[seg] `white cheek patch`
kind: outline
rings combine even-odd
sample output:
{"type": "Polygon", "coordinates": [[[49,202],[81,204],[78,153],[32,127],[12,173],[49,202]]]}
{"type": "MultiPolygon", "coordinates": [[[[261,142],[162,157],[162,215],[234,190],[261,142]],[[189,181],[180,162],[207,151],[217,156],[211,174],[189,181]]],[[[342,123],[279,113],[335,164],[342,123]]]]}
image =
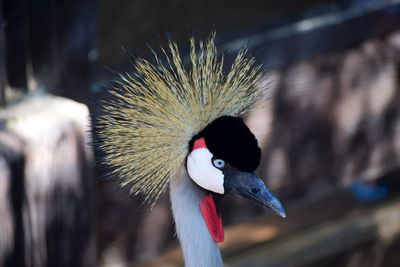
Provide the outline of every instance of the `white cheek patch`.
{"type": "Polygon", "coordinates": [[[187,167],[188,173],[191,178],[196,184],[205,189],[220,194],[224,194],[224,185],[223,187],[224,180],[224,176],[222,171],[213,166],[212,161],[213,156],[209,150],[205,148],[200,148],[192,151],[189,155],[187,159],[187,167]]]}

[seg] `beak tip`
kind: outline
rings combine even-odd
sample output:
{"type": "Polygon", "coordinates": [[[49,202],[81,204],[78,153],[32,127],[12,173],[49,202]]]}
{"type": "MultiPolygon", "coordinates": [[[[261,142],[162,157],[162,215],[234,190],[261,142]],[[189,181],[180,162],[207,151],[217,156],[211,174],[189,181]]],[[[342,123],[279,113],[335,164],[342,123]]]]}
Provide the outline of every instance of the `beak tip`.
{"type": "Polygon", "coordinates": [[[283,218],[286,218],[287,216],[285,212],[286,211],[282,211],[278,214],[283,218]]]}
{"type": "Polygon", "coordinates": [[[276,214],[283,218],[286,218],[287,217],[286,212],[282,205],[277,198],[276,200],[275,198],[274,205],[273,204],[274,208],[273,210],[274,210],[276,214]]]}

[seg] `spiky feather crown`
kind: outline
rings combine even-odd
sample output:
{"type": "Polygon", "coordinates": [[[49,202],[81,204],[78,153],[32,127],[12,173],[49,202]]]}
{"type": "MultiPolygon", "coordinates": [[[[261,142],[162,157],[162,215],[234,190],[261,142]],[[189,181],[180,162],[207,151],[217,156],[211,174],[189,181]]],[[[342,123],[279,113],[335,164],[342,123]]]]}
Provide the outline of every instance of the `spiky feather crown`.
{"type": "Polygon", "coordinates": [[[114,167],[114,171],[120,175],[123,180],[122,185],[130,185],[131,193],[135,194],[142,193],[147,201],[154,203],[165,189],[169,181],[178,178],[177,174],[184,164],[189,151],[189,143],[192,138],[214,120],[225,115],[242,117],[247,114],[251,107],[261,96],[262,88],[255,86],[261,75],[260,66],[255,64],[255,59],[246,55],[247,49],[240,50],[227,75],[223,73],[223,56],[218,57],[214,40],[216,34],[212,34],[206,42],[201,41],[197,44],[194,38],[190,38],[190,53],[191,65],[189,70],[185,69],[176,42],[169,42],[169,51],[163,50],[165,58],[164,64],[154,52],[155,65],[140,57],[134,64],[134,75],[126,73],[120,75],[118,86],[111,90],[114,99],[103,104],[104,114],[99,117],[99,136],[102,142],[101,148],[105,153],[105,163],[114,167]]]}

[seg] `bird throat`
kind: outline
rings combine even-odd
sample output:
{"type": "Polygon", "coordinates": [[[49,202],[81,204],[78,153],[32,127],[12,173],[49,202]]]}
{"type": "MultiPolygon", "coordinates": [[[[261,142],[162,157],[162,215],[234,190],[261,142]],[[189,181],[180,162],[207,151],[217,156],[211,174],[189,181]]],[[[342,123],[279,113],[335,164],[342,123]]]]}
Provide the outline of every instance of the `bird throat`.
{"type": "Polygon", "coordinates": [[[223,242],[224,240],[224,233],[222,220],[221,216],[218,212],[217,206],[216,205],[215,200],[212,194],[207,194],[201,199],[200,204],[200,209],[206,225],[208,229],[213,240],[217,243],[223,242]]]}

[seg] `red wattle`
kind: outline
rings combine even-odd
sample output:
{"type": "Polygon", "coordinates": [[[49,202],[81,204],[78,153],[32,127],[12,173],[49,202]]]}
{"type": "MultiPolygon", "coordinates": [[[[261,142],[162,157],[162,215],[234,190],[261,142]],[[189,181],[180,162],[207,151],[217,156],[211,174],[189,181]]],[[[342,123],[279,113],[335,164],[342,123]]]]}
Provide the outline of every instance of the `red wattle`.
{"type": "Polygon", "coordinates": [[[202,214],[208,229],[212,237],[215,242],[219,243],[224,241],[224,236],[223,225],[221,216],[217,214],[217,211],[215,203],[213,198],[211,194],[209,194],[201,199],[200,206],[201,212],[202,214]]]}
{"type": "Polygon", "coordinates": [[[194,141],[193,147],[192,151],[193,150],[201,148],[207,148],[204,137],[203,137],[201,138],[200,138],[194,141]]]}

